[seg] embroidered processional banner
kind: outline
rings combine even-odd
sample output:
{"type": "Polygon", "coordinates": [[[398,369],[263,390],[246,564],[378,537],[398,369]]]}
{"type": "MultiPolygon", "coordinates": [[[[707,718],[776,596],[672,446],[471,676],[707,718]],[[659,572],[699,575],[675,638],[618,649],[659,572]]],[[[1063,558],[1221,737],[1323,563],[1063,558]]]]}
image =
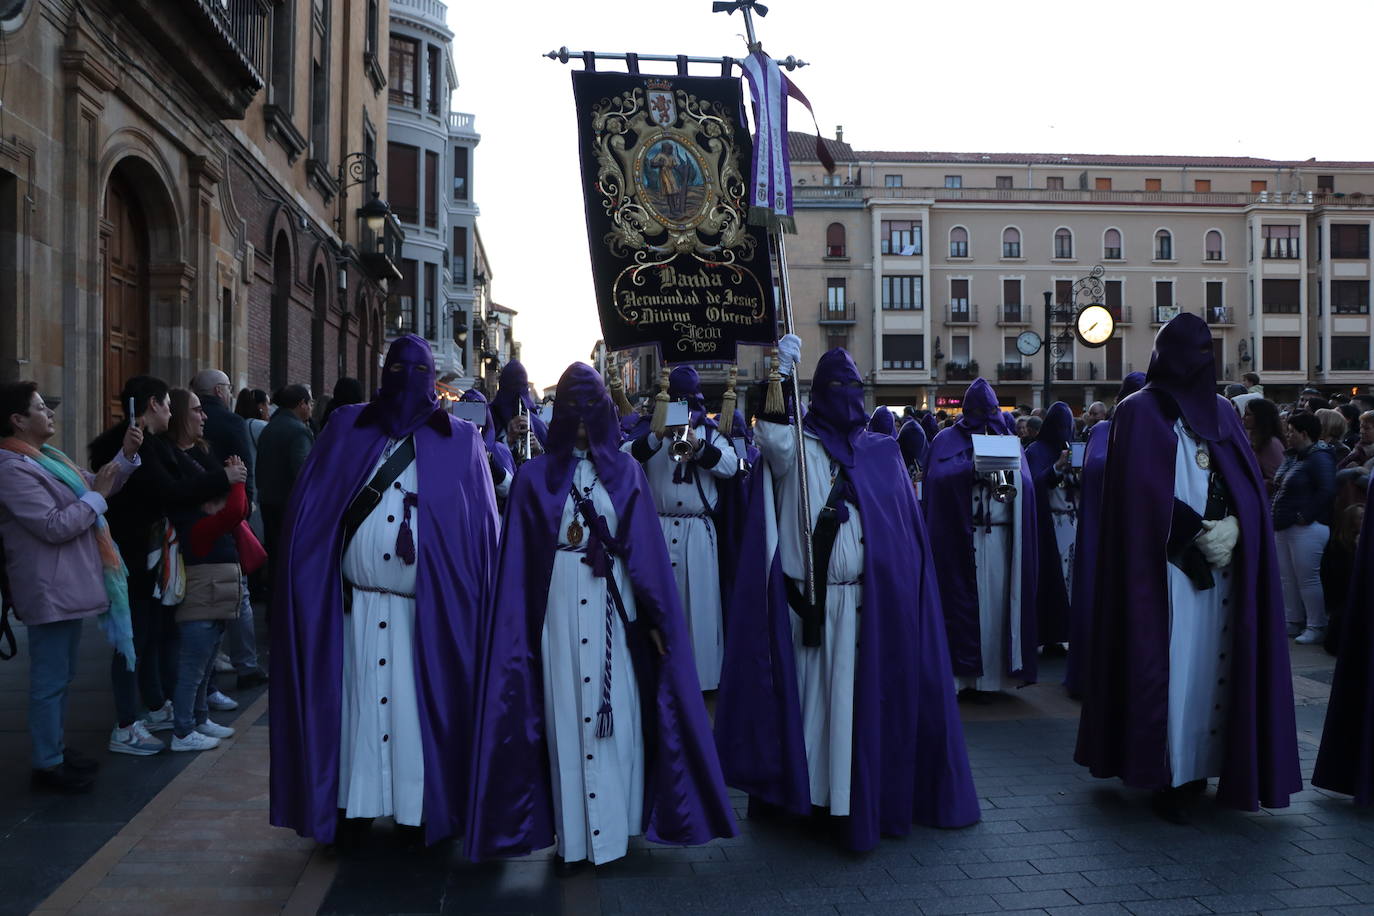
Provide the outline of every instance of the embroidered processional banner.
{"type": "Polygon", "coordinates": [[[777,338],[772,274],[766,229],[749,223],[752,140],[742,117],[741,81],[733,78],[665,77],[621,73],[574,72],[590,254],[603,337],[609,350],[657,345],[665,363],[735,361],[737,344],[772,344],[777,338]]]}

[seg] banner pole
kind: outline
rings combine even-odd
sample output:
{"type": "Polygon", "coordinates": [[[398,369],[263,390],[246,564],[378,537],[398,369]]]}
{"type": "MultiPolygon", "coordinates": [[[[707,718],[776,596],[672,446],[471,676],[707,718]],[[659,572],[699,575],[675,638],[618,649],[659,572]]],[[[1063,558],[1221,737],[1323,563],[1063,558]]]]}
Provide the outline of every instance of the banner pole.
{"type": "MultiPolygon", "coordinates": [[[[816,575],[828,575],[828,570],[815,571],[808,467],[802,423],[802,409],[798,376],[799,366],[794,365],[788,380],[796,415],[793,426],[798,476],[798,510],[801,539],[804,595],[808,605],[814,605],[816,593],[816,575]]],[[[784,334],[795,334],[795,325],[791,299],[785,239],[780,225],[774,223],[769,226],[768,232],[773,241],[778,267],[777,271],[779,296],[784,334]]],[[[753,18],[753,0],[744,0],[737,5],[745,23],[748,48],[751,54],[762,49],[757,39],[753,18]]],[[[729,13],[728,4],[717,3],[714,11],[729,13]]]]}

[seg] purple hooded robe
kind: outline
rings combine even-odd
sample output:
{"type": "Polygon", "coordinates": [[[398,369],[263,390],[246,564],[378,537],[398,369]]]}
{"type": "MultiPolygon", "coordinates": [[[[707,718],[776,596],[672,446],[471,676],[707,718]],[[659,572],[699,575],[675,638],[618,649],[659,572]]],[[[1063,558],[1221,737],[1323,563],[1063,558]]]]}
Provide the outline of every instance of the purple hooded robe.
{"type": "Polygon", "coordinates": [[[576,461],[573,450],[578,424],[585,423],[590,441],[590,457],[620,519],[611,547],[624,562],[627,578],[620,587],[633,589],[638,615],[627,632],[641,699],[644,742],[644,835],[654,843],[698,845],[736,832],[692,658],[684,614],[653,501],[642,469],[633,457],[620,451],[618,416],[600,376],[590,366],[574,362],[559,381],[546,453],[522,465],[508,499],[496,595],[483,628],[482,668],[465,853],[474,859],[523,855],[554,844],[553,792],[545,728],[540,643],[560,522],[576,461]],[[660,657],[649,642],[648,629],[659,629],[668,653],[660,657]]]}
{"type": "MultiPolygon", "coordinates": [[[[971,435],[976,434],[1007,434],[994,390],[984,378],[978,378],[969,386],[963,400],[963,414],[954,426],[941,431],[932,442],[925,471],[923,505],[936,567],[942,571],[939,582],[953,672],[957,676],[983,676],[981,634],[973,537],[972,498],[975,477],[971,435]]],[[[1028,500],[1022,519],[1021,616],[1022,667],[1013,668],[1011,630],[1008,625],[1005,653],[1008,674],[1030,684],[1036,680],[1038,545],[1034,500],[1028,500]]],[[[1024,457],[1018,486],[1022,500],[1034,492],[1028,467],[1024,457]]]]}
{"type": "Polygon", "coordinates": [[[510,420],[516,416],[521,405],[529,414],[530,430],[542,448],[546,443],[548,431],[546,424],[537,414],[537,406],[529,392],[528,374],[519,360],[512,360],[502,368],[498,381],[498,389],[490,404],[490,408],[495,425],[493,429],[503,436],[510,420]]]}
{"type": "Polygon", "coordinates": [[[929,442],[926,437],[924,428],[917,422],[909,422],[902,427],[897,439],[903,460],[909,471],[915,467],[924,470],[929,451],[929,442]]]}
{"type": "Polygon", "coordinates": [[[484,395],[476,389],[470,389],[461,395],[460,400],[467,402],[480,403],[488,406],[486,423],[481,430],[482,439],[490,456],[507,474],[511,475],[515,474],[515,465],[512,453],[506,444],[496,440],[496,429],[491,410],[484,395]]]}
{"type": "Polygon", "coordinates": [[[890,436],[895,438],[897,434],[895,421],[889,409],[885,406],[878,406],[870,418],[868,427],[869,431],[877,434],[890,436]]]}
{"type": "Polygon", "coordinates": [[[1233,406],[1216,394],[1211,332],[1200,317],[1187,312],[1174,318],[1157,334],[1144,388],[1117,405],[1113,418],[1103,484],[1096,587],[1076,759],[1099,778],[1119,777],[1129,786],[1162,790],[1172,784],[1168,744],[1170,617],[1167,568],[1170,532],[1184,521],[1176,506],[1174,473],[1177,443],[1174,425],[1180,414],[1194,434],[1209,443],[1212,466],[1225,482],[1240,531],[1230,568],[1231,696],[1217,802],[1241,810],[1288,806],[1290,794],[1301,790],[1290,666],[1271,520],[1257,463],[1233,406]]]}
{"type": "Polygon", "coordinates": [[[343,552],[343,518],[354,497],[372,477],[387,441],[414,435],[419,499],[414,661],[424,757],[423,811],[426,842],[432,844],[463,829],[470,770],[477,631],[480,612],[490,603],[498,520],[486,451],[476,429],[438,408],[434,387],[434,362],[427,342],[409,334],[391,343],[380,389],[370,404],[339,407],[318,439],[296,483],[283,520],[283,550],[272,608],[270,719],[270,822],[329,844],[334,838],[338,813],[344,609],[340,563],[343,552]]]}
{"type": "MultiPolygon", "coordinates": [[[[1080,698],[1083,688],[1083,670],[1090,646],[1089,634],[1092,611],[1093,592],[1096,580],[1096,564],[1103,486],[1110,426],[1110,419],[1095,423],[1089,430],[1080,476],[1073,590],[1070,602],[1069,654],[1066,662],[1064,684],[1071,697],[1080,698]]],[[[1131,372],[1123,381],[1115,399],[1118,404],[1145,385],[1146,378],[1143,372],[1131,372]]]]}
{"type": "Polygon", "coordinates": [[[1374,706],[1374,631],[1374,581],[1370,580],[1374,565],[1374,490],[1369,490],[1349,591],[1349,604],[1341,631],[1340,646],[1325,724],[1312,781],[1314,786],[1354,796],[1355,803],[1363,806],[1374,803],[1374,718],[1370,715],[1374,706]]]}
{"type": "MultiPolygon", "coordinates": [[[[862,611],[853,688],[854,725],[849,817],[843,822],[843,845],[858,852],[875,847],[881,835],[904,836],[914,823],[938,827],[962,827],[980,819],[946,651],[935,576],[924,525],[894,439],[866,431],[860,379],[849,354],[837,348],[821,357],[812,381],[811,406],[804,425],[821,439],[830,457],[845,466],[862,519],[865,540],[862,611]]],[[[791,623],[779,550],[767,556],[765,507],[772,487],[751,487],[748,537],[744,538],[726,637],[726,651],[716,713],[716,739],[728,783],[757,799],[803,816],[812,810],[791,623]]]]}
{"type": "MultiPolygon", "coordinates": [[[[1070,608],[1068,591],[1063,578],[1060,552],[1055,531],[1055,523],[1050,504],[1050,491],[1058,485],[1059,479],[1055,466],[1074,432],[1073,414],[1068,405],[1061,401],[1050,406],[1036,439],[1024,450],[1035,492],[1039,561],[1037,634],[1041,644],[1060,643],[1068,640],[1070,608]]],[[[1010,433],[1015,435],[1015,424],[1013,419],[1010,433]]]]}

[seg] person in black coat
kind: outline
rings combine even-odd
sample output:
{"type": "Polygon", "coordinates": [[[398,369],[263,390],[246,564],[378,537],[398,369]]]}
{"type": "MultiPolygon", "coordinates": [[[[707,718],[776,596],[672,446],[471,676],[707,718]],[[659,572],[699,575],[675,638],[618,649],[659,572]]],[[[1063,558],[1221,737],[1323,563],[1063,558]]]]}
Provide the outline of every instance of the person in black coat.
{"type": "MultiPolygon", "coordinates": [[[[163,380],[148,376],[130,377],[121,393],[121,404],[133,406],[132,421],[141,424],[146,434],[139,451],[140,465],[121,490],[110,498],[105,518],[128,571],[128,591],[137,660],[136,672],[129,672],[122,658],[114,652],[111,673],[118,722],[108,745],[112,752],[141,756],[157,753],[164,746],[150,733],[172,728],[170,697],[176,677],[177,643],[172,608],[155,595],[161,565],[149,570],[149,555],[163,549],[167,513],[194,506],[226,494],[230,483],[222,466],[209,471],[186,467],[164,435],[170,420],[169,388],[163,380]]],[[[127,418],[91,441],[88,450],[92,466],[102,466],[120,449],[128,423],[127,418]]]]}

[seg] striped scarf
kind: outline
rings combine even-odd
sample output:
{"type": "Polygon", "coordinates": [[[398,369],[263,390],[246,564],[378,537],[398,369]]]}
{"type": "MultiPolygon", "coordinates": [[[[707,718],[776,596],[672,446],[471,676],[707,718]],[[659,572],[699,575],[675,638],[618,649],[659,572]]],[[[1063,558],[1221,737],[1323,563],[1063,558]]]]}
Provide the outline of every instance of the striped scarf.
{"type": "MultiPolygon", "coordinates": [[[[103,516],[97,515],[96,538],[102,566],[105,589],[110,602],[108,610],[99,615],[101,629],[119,654],[123,656],[129,671],[135,670],[136,661],[127,588],[127,571],[103,516]]],[[[88,489],[81,471],[64,453],[46,444],[40,450],[18,439],[12,437],[0,440],[0,447],[32,459],[50,474],[69,487],[79,499],[88,489]]]]}

